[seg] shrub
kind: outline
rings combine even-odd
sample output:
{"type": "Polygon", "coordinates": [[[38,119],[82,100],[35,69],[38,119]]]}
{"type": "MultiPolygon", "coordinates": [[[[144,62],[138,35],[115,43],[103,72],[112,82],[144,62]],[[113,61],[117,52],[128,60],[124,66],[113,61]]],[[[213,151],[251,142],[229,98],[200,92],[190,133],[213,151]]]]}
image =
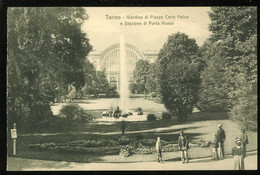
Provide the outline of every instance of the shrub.
{"type": "Polygon", "coordinates": [[[167,112],[163,112],[162,115],[162,120],[170,120],[172,118],[171,114],[167,112]]]}
{"type": "MultiPolygon", "coordinates": [[[[140,143],[145,146],[149,146],[154,147],[156,145],[156,141],[158,140],[154,139],[142,139],[138,141],[140,142],[138,143],[140,143]]],[[[171,143],[164,140],[161,140],[162,147],[163,146],[170,144],[171,143]]]]}
{"type": "Polygon", "coordinates": [[[132,153],[133,147],[129,145],[125,145],[127,146],[123,146],[120,150],[120,151],[119,155],[124,157],[128,157],[128,156],[132,155],[132,153]]]}
{"type": "Polygon", "coordinates": [[[134,94],[135,93],[137,88],[137,84],[136,83],[132,83],[129,85],[129,89],[132,94],[134,94]]]}
{"type": "Polygon", "coordinates": [[[137,87],[136,89],[138,94],[143,93],[145,90],[145,84],[143,83],[139,83],[138,82],[137,87]]]}
{"type": "Polygon", "coordinates": [[[122,136],[118,139],[118,143],[121,145],[125,145],[130,144],[130,139],[126,136],[122,136]]]}
{"type": "Polygon", "coordinates": [[[117,142],[113,141],[105,140],[107,141],[102,140],[98,141],[94,140],[77,140],[79,141],[74,141],[62,143],[48,143],[36,144],[32,144],[28,145],[29,148],[39,150],[51,150],[59,152],[68,152],[85,153],[89,153],[100,154],[104,155],[119,154],[120,148],[119,144],[117,142]]]}
{"type": "Polygon", "coordinates": [[[147,146],[143,146],[140,142],[138,145],[138,146],[134,151],[134,153],[139,154],[151,154],[155,152],[155,146],[151,147],[147,146]]]}
{"type": "Polygon", "coordinates": [[[61,110],[60,109],[60,113],[59,116],[63,118],[66,118],[71,120],[80,122],[84,122],[88,120],[91,120],[92,118],[92,116],[84,111],[84,109],[77,104],[68,104],[70,105],[63,106],[61,110]]]}
{"type": "Polygon", "coordinates": [[[143,108],[139,107],[135,109],[135,113],[136,112],[142,111],[142,109],[143,108]]]}
{"type": "Polygon", "coordinates": [[[149,114],[148,113],[147,118],[148,121],[152,121],[156,120],[156,116],[153,114],[149,114]]]}

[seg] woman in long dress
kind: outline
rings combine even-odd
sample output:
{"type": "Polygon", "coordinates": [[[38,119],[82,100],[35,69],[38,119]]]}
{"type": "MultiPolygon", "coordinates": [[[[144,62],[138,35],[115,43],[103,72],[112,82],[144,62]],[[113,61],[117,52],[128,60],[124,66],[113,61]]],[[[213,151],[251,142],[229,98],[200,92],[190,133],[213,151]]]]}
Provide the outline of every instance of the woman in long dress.
{"type": "Polygon", "coordinates": [[[245,155],[244,148],[242,148],[242,140],[237,138],[235,142],[236,142],[236,147],[234,147],[232,148],[232,152],[234,163],[234,168],[232,169],[237,170],[244,170],[245,168],[244,161],[245,155]]]}

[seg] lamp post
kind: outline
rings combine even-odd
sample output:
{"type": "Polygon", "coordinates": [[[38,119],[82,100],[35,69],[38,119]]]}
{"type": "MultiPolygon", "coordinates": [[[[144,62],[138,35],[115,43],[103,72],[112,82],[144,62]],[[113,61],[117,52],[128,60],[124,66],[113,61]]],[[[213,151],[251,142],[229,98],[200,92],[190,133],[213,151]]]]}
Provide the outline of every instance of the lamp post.
{"type": "Polygon", "coordinates": [[[16,142],[17,136],[16,123],[14,123],[13,128],[12,130],[11,128],[11,137],[13,140],[13,155],[16,155],[16,142]]]}

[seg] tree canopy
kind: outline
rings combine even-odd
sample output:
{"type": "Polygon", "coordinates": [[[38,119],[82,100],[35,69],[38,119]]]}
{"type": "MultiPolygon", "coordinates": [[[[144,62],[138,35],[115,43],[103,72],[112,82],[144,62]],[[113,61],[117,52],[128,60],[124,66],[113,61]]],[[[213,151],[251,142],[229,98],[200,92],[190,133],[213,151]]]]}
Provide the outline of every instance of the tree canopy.
{"type": "Polygon", "coordinates": [[[88,17],[83,8],[46,8],[22,7],[20,8],[8,8],[8,24],[7,39],[8,43],[7,47],[8,51],[7,58],[7,107],[9,124],[15,121],[21,121],[33,127],[33,124],[51,114],[49,103],[55,99],[55,90],[60,89],[73,82],[77,88],[84,84],[84,79],[83,66],[87,55],[92,48],[86,35],[81,30],[81,26],[88,17]]]}
{"type": "Polygon", "coordinates": [[[157,63],[159,67],[158,75],[159,85],[159,92],[162,99],[161,99],[166,108],[172,115],[177,116],[180,121],[186,119],[187,115],[192,112],[193,106],[196,101],[200,83],[200,78],[199,69],[200,63],[198,57],[197,58],[198,47],[195,40],[189,38],[186,34],[182,33],[177,33],[169,36],[167,41],[164,45],[159,54],[158,58],[157,63]]]}
{"type": "Polygon", "coordinates": [[[255,98],[251,98],[256,92],[253,87],[255,87],[257,83],[257,11],[256,7],[212,7],[209,16],[211,20],[209,27],[212,34],[208,41],[212,44],[208,45],[205,41],[203,48],[209,48],[201,52],[202,57],[208,57],[204,71],[202,73],[202,84],[200,92],[200,97],[199,104],[206,109],[212,109],[216,106],[218,110],[224,110],[231,111],[229,115],[237,121],[246,121],[245,124],[248,123],[247,118],[254,122],[257,119],[243,114],[253,114],[250,116],[256,116],[256,102],[255,98]],[[253,109],[253,111],[249,112],[249,109],[253,109]]]}

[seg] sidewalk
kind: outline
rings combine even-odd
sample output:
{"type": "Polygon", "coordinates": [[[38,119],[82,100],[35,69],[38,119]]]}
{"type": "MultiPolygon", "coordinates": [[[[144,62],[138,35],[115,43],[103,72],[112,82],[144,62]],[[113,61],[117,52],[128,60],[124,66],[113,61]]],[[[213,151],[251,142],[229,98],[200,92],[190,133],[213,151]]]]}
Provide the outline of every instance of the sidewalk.
{"type": "MultiPolygon", "coordinates": [[[[152,162],[125,163],[80,163],[61,161],[53,161],[39,160],[18,158],[7,157],[7,171],[85,171],[92,170],[96,171],[109,170],[233,170],[233,160],[231,156],[227,156],[224,160],[218,160],[216,161],[209,158],[197,159],[190,160],[189,164],[183,164],[178,161],[167,161],[162,163],[152,162]]],[[[257,170],[257,151],[249,153],[245,159],[245,166],[246,170],[257,170]]]]}

